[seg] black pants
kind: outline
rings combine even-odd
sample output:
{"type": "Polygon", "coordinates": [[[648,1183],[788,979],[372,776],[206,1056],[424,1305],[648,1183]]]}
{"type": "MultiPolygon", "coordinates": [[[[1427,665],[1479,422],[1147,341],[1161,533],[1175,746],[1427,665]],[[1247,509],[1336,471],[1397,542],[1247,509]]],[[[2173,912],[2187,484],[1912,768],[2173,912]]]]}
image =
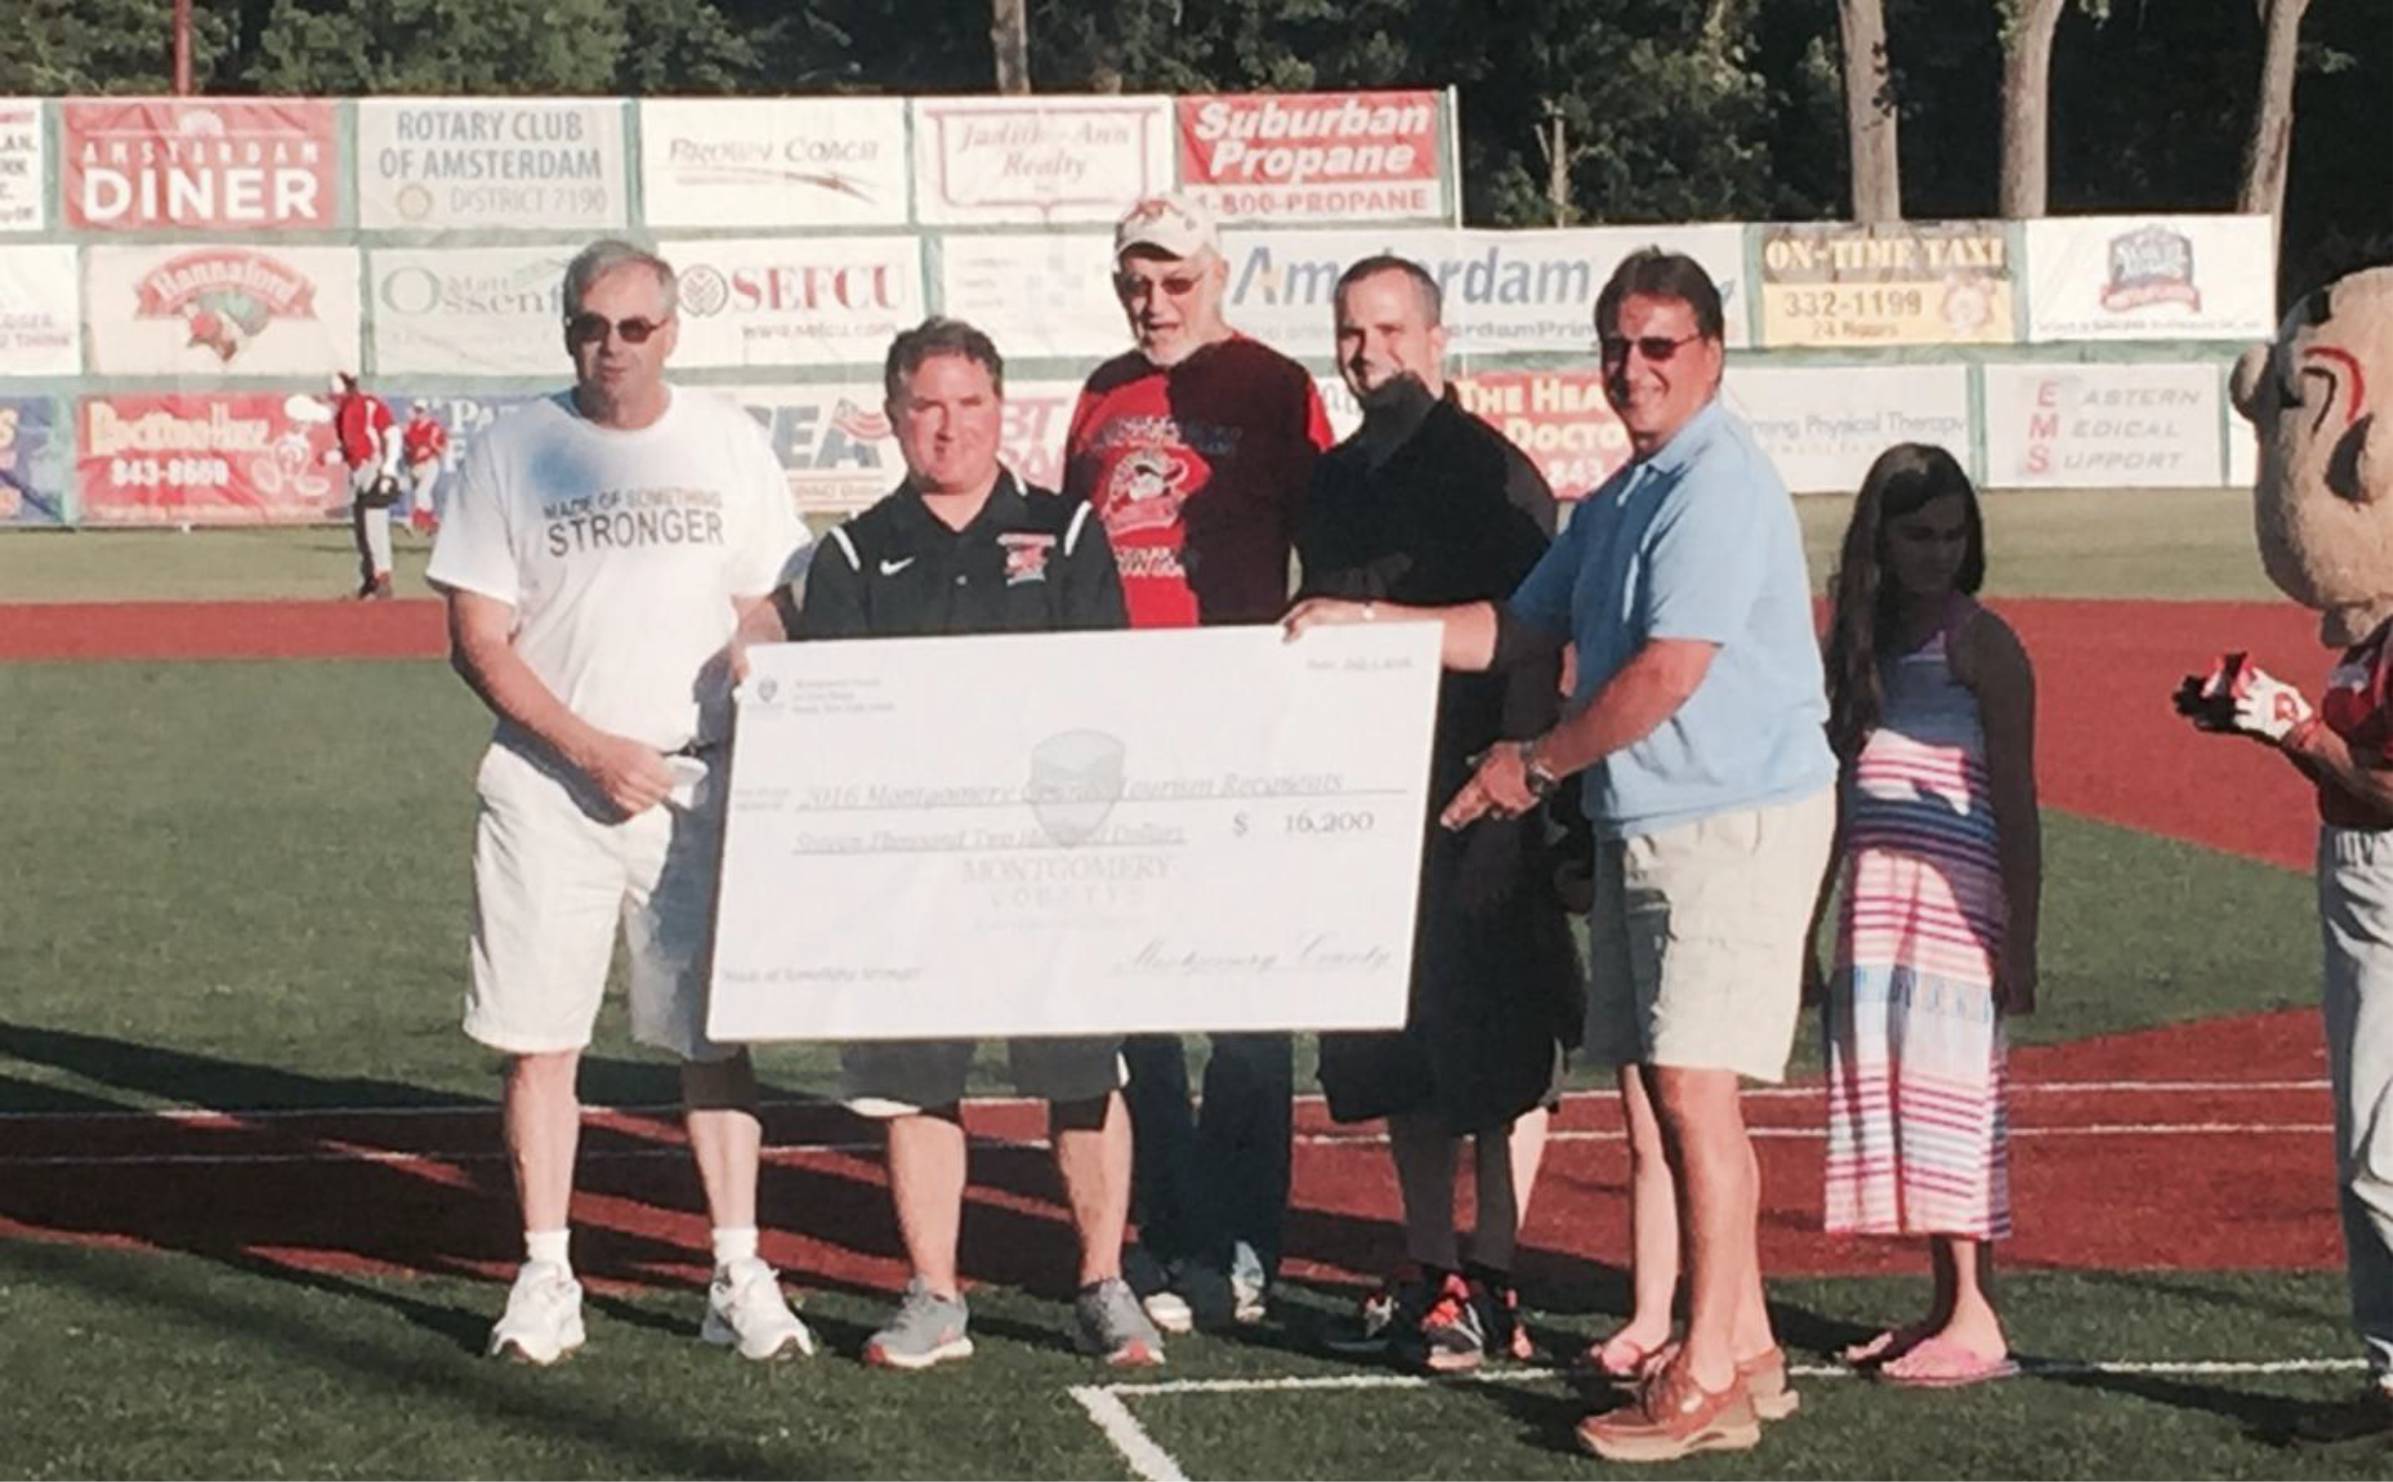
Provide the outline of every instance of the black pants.
{"type": "Polygon", "coordinates": [[[1190,1262],[1226,1271],[1234,1242],[1242,1240],[1254,1247],[1268,1276],[1277,1272],[1290,1187],[1293,1044],[1287,1033],[1223,1033],[1210,1036],[1211,1053],[1204,1077],[1201,1112],[1192,1112],[1184,1042],[1173,1035],[1131,1035],[1123,1047],[1131,1078],[1125,1092],[1134,1130],[1134,1211],[1145,1251],[1164,1262],[1190,1262]]]}

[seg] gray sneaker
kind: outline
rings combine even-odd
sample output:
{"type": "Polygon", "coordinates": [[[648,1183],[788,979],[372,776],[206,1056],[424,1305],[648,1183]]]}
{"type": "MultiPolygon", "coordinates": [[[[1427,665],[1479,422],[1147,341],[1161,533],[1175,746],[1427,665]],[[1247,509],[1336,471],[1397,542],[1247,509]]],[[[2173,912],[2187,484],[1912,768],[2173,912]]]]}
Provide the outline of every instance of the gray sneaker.
{"type": "Polygon", "coordinates": [[[1162,1338],[1128,1284],[1118,1277],[1098,1281],[1080,1289],[1074,1304],[1078,1326],[1077,1345],[1082,1352],[1101,1356],[1110,1367],[1152,1367],[1164,1363],[1162,1338]]]}
{"type": "Polygon", "coordinates": [[[1249,1242],[1236,1241],[1229,1276],[1235,1322],[1241,1325],[1261,1324],[1267,1315],[1268,1279],[1258,1253],[1249,1242]]]}
{"type": "Polygon", "coordinates": [[[910,1280],[895,1316],[868,1340],[861,1355],[866,1364],[910,1371],[970,1357],[974,1346],[967,1332],[968,1308],[960,1295],[952,1298],[936,1295],[918,1278],[910,1280]]]}

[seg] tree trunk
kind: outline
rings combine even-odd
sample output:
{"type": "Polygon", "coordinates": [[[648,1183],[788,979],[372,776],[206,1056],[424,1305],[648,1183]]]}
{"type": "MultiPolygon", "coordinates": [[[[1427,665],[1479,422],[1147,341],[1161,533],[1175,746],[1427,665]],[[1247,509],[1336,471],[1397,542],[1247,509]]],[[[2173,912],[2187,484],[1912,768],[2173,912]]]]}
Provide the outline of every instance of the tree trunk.
{"type": "Polygon", "coordinates": [[[1000,94],[1023,95],[1031,92],[1028,53],[1026,0],[992,0],[992,39],[996,62],[996,87],[1000,94]]]}
{"type": "Polygon", "coordinates": [[[1546,144],[1549,164],[1548,192],[1555,226],[1566,227],[1572,224],[1570,177],[1571,158],[1568,147],[1565,118],[1557,111],[1550,116],[1551,139],[1541,141],[1546,144]]]}
{"type": "Polygon", "coordinates": [[[1843,84],[1849,148],[1853,219],[1863,223],[1901,220],[1902,214],[1899,172],[1897,117],[1881,0],[1839,0],[1840,30],[1843,53],[1843,84]]]}
{"type": "Polygon", "coordinates": [[[2064,0],[2016,0],[2016,12],[2009,17],[2005,34],[2000,209],[2005,218],[2022,219],[2046,215],[2048,199],[2048,134],[2051,46],[2064,0]]]}
{"type": "Polygon", "coordinates": [[[2245,156],[2238,210],[2251,214],[2265,213],[2276,219],[2282,213],[2293,112],[2296,55],[2299,27],[2310,0],[2264,0],[2265,45],[2260,88],[2245,156]]]}

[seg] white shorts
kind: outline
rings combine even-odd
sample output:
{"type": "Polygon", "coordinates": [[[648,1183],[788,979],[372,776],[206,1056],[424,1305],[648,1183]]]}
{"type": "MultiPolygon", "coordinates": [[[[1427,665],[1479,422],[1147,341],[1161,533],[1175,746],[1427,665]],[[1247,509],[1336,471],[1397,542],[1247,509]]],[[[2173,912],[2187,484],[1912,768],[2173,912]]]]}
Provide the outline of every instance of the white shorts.
{"type": "Polygon", "coordinates": [[[739,1049],[708,1041],[704,1031],[722,802],[714,777],[677,788],[671,800],[619,821],[587,781],[545,754],[496,741],[480,767],[474,855],[474,921],[464,1031],[475,1040],[512,1055],[573,1051],[588,1045],[602,998],[619,922],[628,944],[631,1025],[634,1039],[692,1061],[724,1060],[739,1049]]]}

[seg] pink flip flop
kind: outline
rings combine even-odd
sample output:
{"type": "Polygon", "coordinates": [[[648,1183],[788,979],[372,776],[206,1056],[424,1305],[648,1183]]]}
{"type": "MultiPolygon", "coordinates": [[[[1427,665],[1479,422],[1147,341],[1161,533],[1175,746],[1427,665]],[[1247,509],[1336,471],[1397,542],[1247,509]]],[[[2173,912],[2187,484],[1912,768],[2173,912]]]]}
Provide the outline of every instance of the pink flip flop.
{"type": "Polygon", "coordinates": [[[1646,1366],[1655,1351],[1620,1332],[1588,1347],[1581,1356],[1581,1365],[1586,1371],[1610,1380],[1635,1380],[1643,1377],[1646,1366]],[[1626,1352],[1626,1363],[1614,1362],[1612,1356],[1617,1352],[1626,1352]]]}
{"type": "Polygon", "coordinates": [[[2013,1377],[2020,1372],[2018,1363],[2007,1355],[1996,1357],[1983,1356],[1952,1340],[1932,1336],[1917,1343],[1901,1355],[1878,1365],[1872,1372],[1877,1381],[1891,1386],[1930,1389],[1959,1388],[2013,1377]]]}

